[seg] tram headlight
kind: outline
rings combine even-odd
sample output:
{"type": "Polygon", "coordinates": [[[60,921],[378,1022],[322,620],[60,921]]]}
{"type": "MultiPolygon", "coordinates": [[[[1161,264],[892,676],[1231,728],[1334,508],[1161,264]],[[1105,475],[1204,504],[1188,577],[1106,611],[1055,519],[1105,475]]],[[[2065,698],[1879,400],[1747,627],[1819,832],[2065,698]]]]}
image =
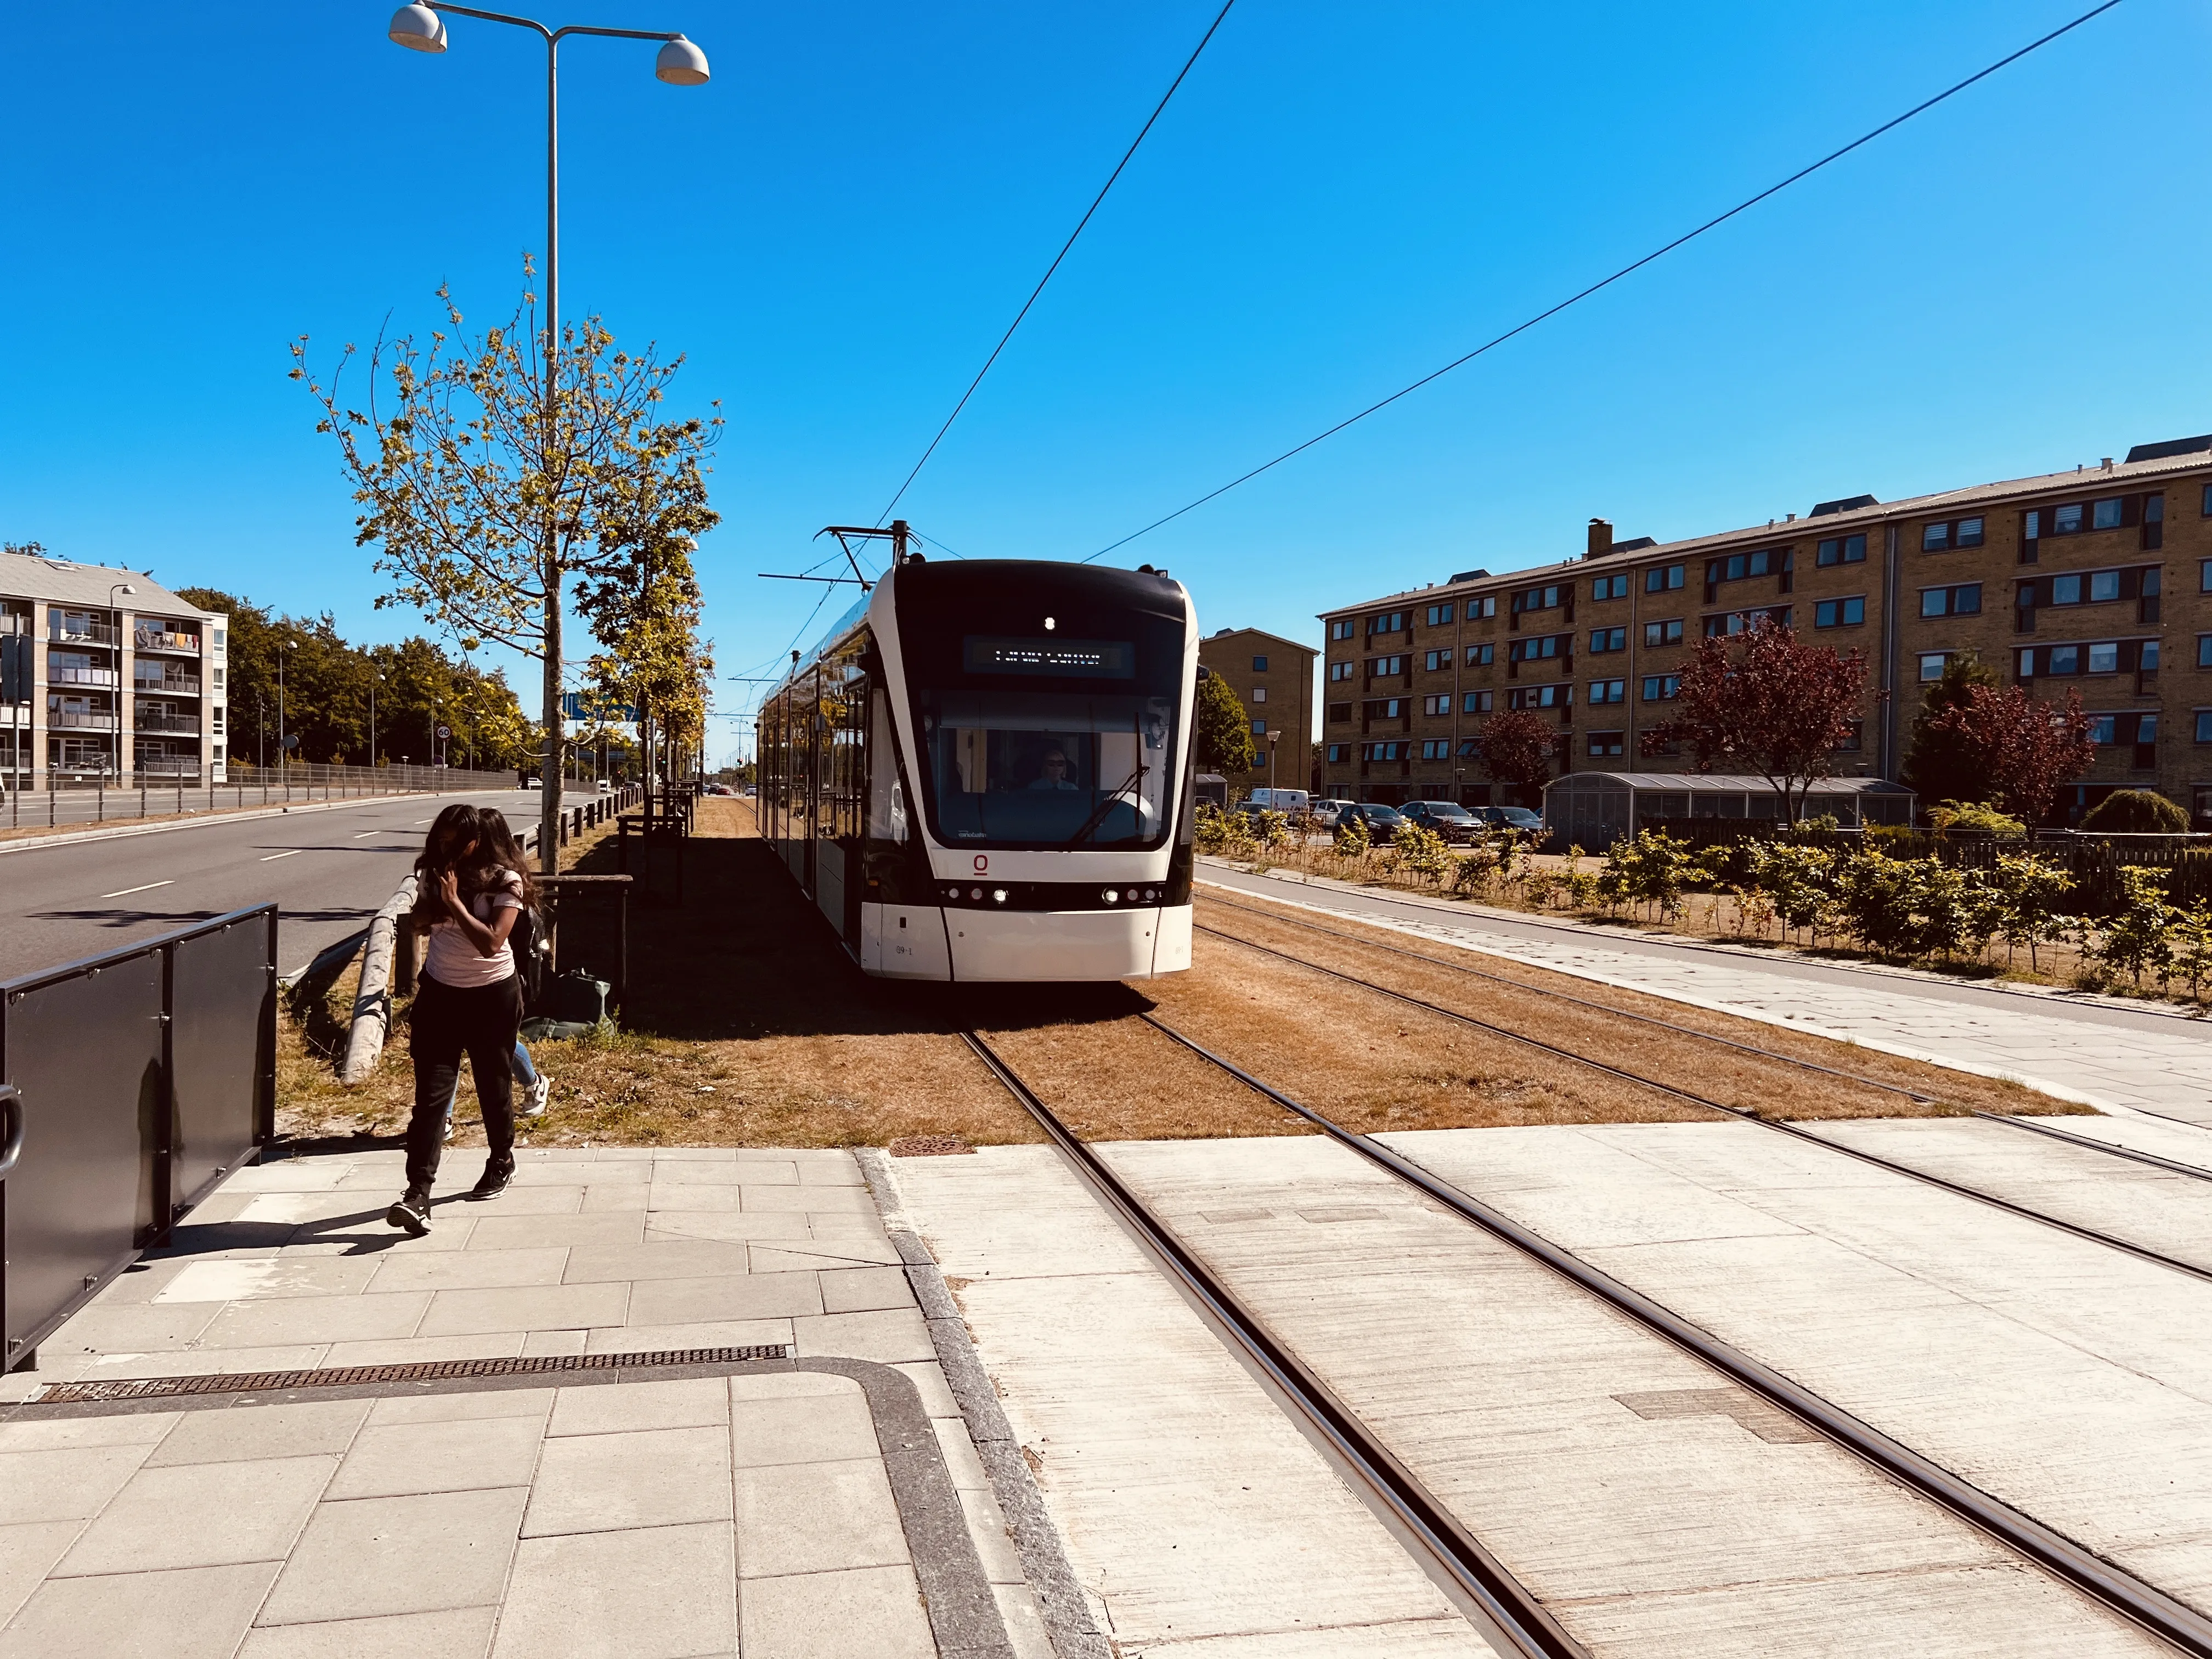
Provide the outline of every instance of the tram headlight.
{"type": "Polygon", "coordinates": [[[1104,890],[1103,896],[1104,902],[1110,905],[1117,902],[1119,896],[1117,890],[1109,889],[1104,890]]]}
{"type": "Polygon", "coordinates": [[[1003,904],[1007,902],[1008,895],[1007,890],[1000,888],[994,890],[992,896],[994,902],[1003,904]]]}
{"type": "Polygon", "coordinates": [[[971,900],[980,902],[983,896],[983,890],[979,887],[971,890],[969,896],[971,900]]]}

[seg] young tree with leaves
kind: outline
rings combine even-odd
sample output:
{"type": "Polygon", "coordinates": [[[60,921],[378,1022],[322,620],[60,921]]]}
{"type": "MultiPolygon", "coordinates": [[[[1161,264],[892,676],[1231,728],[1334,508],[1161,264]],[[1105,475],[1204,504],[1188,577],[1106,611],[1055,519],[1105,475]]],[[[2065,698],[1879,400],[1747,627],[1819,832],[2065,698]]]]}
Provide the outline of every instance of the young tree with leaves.
{"type": "Polygon", "coordinates": [[[1949,775],[1978,782],[1979,793],[1949,797],[1955,799],[1995,799],[2014,817],[2033,824],[2048,817],[2061,786],[2086,772],[2094,752],[2089,722],[2077,690],[2069,688],[2060,702],[2031,698],[2023,689],[1972,682],[1963,684],[1957,697],[1916,723],[1915,757],[1921,770],[1908,769],[1908,776],[1949,775]]]}
{"type": "Polygon", "coordinates": [[[1248,710],[1224,678],[1218,674],[1206,673],[1200,676],[1194,700],[1194,723],[1197,759],[1200,769],[1225,775],[1250,772],[1256,753],[1248,710]]]}
{"type": "Polygon", "coordinates": [[[1683,668],[1676,716],[1654,732],[1660,742],[1687,742],[1702,772],[1722,765],[1765,778],[1778,798],[1782,822],[1796,823],[1813,781],[1831,774],[1837,747],[1850,738],[1863,693],[1865,665],[1859,653],[1844,658],[1831,648],[1802,644],[1793,630],[1763,617],[1734,639],[1705,639],[1683,668]]]}
{"type": "Polygon", "coordinates": [[[1548,780],[1558,743],[1558,726],[1532,711],[1510,708],[1488,716],[1474,738],[1479,751],[1491,776],[1499,782],[1527,788],[1539,787],[1548,780]]]}
{"type": "Polygon", "coordinates": [[[540,854],[544,869],[558,868],[565,621],[573,584],[620,570],[648,534],[694,537],[714,522],[703,488],[702,463],[718,435],[720,418],[669,418],[660,408],[683,358],[661,362],[650,345],[639,356],[620,350],[598,317],[562,326],[557,349],[536,322],[536,297],[526,291],[511,321],[471,339],[447,289],[438,290],[452,331],[433,331],[427,348],[410,337],[380,341],[368,356],[366,408],[348,406],[339,383],[355,349],[349,345],[326,384],[308,374],[305,337],[295,345],[292,379],[304,380],[323,412],[317,428],[334,435],[358,506],[357,544],[378,545],[376,568],[394,578],[394,591],[377,602],[411,605],[451,631],[467,647],[492,640],[540,662],[544,743],[540,854]]]}

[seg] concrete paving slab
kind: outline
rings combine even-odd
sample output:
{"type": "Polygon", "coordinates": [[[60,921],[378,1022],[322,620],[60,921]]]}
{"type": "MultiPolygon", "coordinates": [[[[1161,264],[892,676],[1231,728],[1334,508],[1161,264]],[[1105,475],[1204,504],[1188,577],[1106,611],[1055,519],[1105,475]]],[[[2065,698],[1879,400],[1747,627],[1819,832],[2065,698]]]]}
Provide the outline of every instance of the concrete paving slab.
{"type": "Polygon", "coordinates": [[[820,1315],[794,1318],[791,1324],[801,1357],[844,1356],[892,1364],[933,1359],[936,1352],[919,1310],[909,1309],[820,1315]]]}
{"type": "Polygon", "coordinates": [[[265,1300],[242,1300],[224,1304],[197,1339],[202,1347],[261,1347],[282,1345],[397,1338],[414,1335],[433,1305],[429,1292],[292,1297],[265,1300]]]}
{"type": "Polygon", "coordinates": [[[730,1435],[725,1427],[694,1427],[604,1433],[545,1441],[523,1529],[524,1537],[618,1531],[727,1521],[731,1518],[730,1435]]]}
{"type": "Polygon", "coordinates": [[[634,1659],[693,1659],[738,1653],[737,1585],[732,1528],[725,1520],[696,1524],[524,1539],[517,1553],[514,1575],[493,1652],[495,1659],[599,1659],[617,1654],[634,1659]],[[686,1587],[682,1595],[667,1593],[674,1583],[686,1587]]]}
{"type": "Polygon", "coordinates": [[[743,1598],[743,1650],[748,1659],[839,1659],[862,1651],[874,1659],[935,1659],[938,1651],[911,1569],[897,1566],[823,1572],[787,1578],[748,1579],[743,1598]]]}
{"type": "Polygon", "coordinates": [[[840,1462],[815,1462],[740,1468],[735,1473],[734,1486],[740,1576],[747,1580],[793,1574],[817,1574],[853,1568],[903,1565],[909,1561],[906,1542],[881,1462],[872,1455],[840,1462]]]}
{"type": "MultiPolygon", "coordinates": [[[[181,1419],[179,1413],[153,1412],[123,1415],[52,1419],[0,1421],[0,1454],[101,1446],[157,1446],[181,1419]]],[[[42,1372],[24,1374],[32,1380],[43,1376],[42,1372]]]]}
{"type": "Polygon", "coordinates": [[[64,1555],[88,1523],[82,1521],[67,1520],[0,1526],[0,1627],[4,1627],[64,1555]]]}
{"type": "Polygon", "coordinates": [[[0,1526],[70,1520],[90,1520],[123,1489],[149,1455],[149,1445],[127,1443],[88,1445],[0,1453],[0,1526]]]}
{"type": "Polygon", "coordinates": [[[769,1319],[683,1324],[594,1328],[586,1333],[585,1350],[588,1353],[668,1352],[694,1349],[763,1345],[788,1345],[793,1341],[792,1321],[769,1319]]]}
{"type": "Polygon", "coordinates": [[[380,1265],[368,1258],[297,1256],[194,1262],[184,1264],[151,1298],[155,1304],[194,1304],[236,1300],[357,1294],[365,1289],[380,1265]]]}
{"type": "Polygon", "coordinates": [[[647,1241],[658,1243],[680,1239],[743,1243],[761,1239],[805,1241],[810,1237],[808,1218],[804,1213],[757,1214],[684,1211],[659,1211],[648,1216],[647,1241]]]}
{"type": "Polygon", "coordinates": [[[742,1188],[744,1210],[756,1213],[800,1212],[811,1215],[872,1215],[872,1202],[864,1188],[816,1185],[800,1188],[748,1184],[742,1188]]]}
{"type": "Polygon", "coordinates": [[[629,1297],[630,1286],[620,1282],[583,1285],[551,1285],[486,1290],[457,1290],[435,1291],[420,1327],[421,1336],[471,1334],[501,1331],[520,1332],[552,1328],[581,1328],[623,1322],[629,1297]]]}
{"type": "Polygon", "coordinates": [[[730,1424],[729,1390],[726,1378],[699,1377],[663,1382],[626,1382],[617,1385],[559,1389],[546,1435],[558,1437],[672,1428],[725,1428],[730,1424]]]}
{"type": "Polygon", "coordinates": [[[823,1272],[818,1276],[822,1310],[830,1314],[884,1310],[911,1306],[913,1296],[902,1267],[882,1266],[823,1272]]]}
{"type": "Polygon", "coordinates": [[[511,1358],[521,1352],[526,1334],[520,1331],[445,1337],[422,1337],[331,1344],[321,1363],[331,1367],[415,1364],[448,1360],[511,1358]]]}
{"type": "Polygon", "coordinates": [[[283,1560],[339,1464],[332,1455],[142,1468],[92,1522],[54,1571],[58,1578],[283,1560]]]}
{"type": "Polygon", "coordinates": [[[848,1386],[836,1393],[814,1393],[781,1399],[740,1398],[730,1417],[733,1466],[741,1469],[786,1464],[832,1462],[877,1458],[880,1450],[870,1409],[858,1383],[837,1378],[848,1386]]]}
{"type": "Polygon", "coordinates": [[[586,1214],[646,1210],[650,1187],[644,1182],[611,1182],[595,1180],[584,1188],[580,1212],[586,1214]]]}
{"type": "Polygon", "coordinates": [[[468,1246],[479,1249],[509,1249],[539,1247],[629,1244],[643,1242],[644,1215],[634,1211],[567,1215],[490,1215],[476,1222],[468,1246]]]}
{"type": "Polygon", "coordinates": [[[533,1417],[542,1421],[549,1416],[557,1391],[550,1388],[428,1394],[416,1397],[388,1396],[370,1402],[369,1425],[478,1420],[512,1417],[533,1417]]]}
{"type": "Polygon", "coordinates": [[[489,1605],[500,1601],[528,1492],[512,1488],[356,1500],[319,1504],[256,1621],[264,1625],[312,1623],[489,1605]]]}
{"type": "Polygon", "coordinates": [[[327,1492],[331,1500],[377,1498],[530,1485],[536,1470],[543,1422],[535,1415],[381,1425],[364,1429],[348,1452],[327,1492]]]}
{"type": "Polygon", "coordinates": [[[249,1632],[237,1659],[483,1659],[489,1646],[497,1608],[488,1606],[416,1614],[258,1628],[249,1632]]]}
{"type": "Polygon", "coordinates": [[[715,1277],[639,1279],[630,1285],[627,1323],[671,1324],[735,1319],[775,1318],[820,1314],[823,1305],[817,1278],[811,1273],[744,1273],[715,1277]]]}
{"type": "Polygon", "coordinates": [[[578,1247],[568,1253],[563,1277],[570,1283],[742,1275],[750,1272],[745,1244],[732,1241],[649,1240],[641,1244],[578,1247]]]}
{"type": "Polygon", "coordinates": [[[486,1248],[440,1254],[386,1258],[376,1263],[374,1279],[367,1287],[372,1292],[503,1288],[560,1284],[572,1251],[564,1246],[506,1249],[486,1248]]]}
{"type": "MultiPolygon", "coordinates": [[[[147,1459],[146,1468],[344,1455],[369,1413],[370,1402],[362,1399],[304,1401],[264,1406],[249,1411],[202,1410],[165,1419],[174,1425],[147,1459]]],[[[112,1423],[128,1425],[135,1419],[128,1417],[76,1419],[84,1424],[112,1423]]]]}
{"type": "Polygon", "coordinates": [[[235,1653],[277,1568],[274,1563],[264,1563],[116,1575],[100,1577],[46,1580],[0,1632],[0,1659],[117,1659],[117,1656],[160,1654],[163,1659],[228,1659],[235,1653]]]}

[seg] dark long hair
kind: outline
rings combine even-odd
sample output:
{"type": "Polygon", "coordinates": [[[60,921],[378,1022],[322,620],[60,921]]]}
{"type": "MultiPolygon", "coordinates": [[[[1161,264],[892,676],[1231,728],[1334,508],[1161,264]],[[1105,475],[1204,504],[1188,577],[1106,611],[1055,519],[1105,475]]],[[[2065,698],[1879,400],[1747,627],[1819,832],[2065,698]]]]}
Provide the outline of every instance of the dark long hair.
{"type": "Polygon", "coordinates": [[[414,866],[418,895],[410,915],[410,923],[422,931],[450,919],[438,894],[441,878],[447,870],[455,871],[459,893],[465,903],[489,887],[505,884],[499,872],[511,870],[521,878],[523,902],[535,906],[538,890],[502,813],[458,802],[442,810],[433,823],[414,866]]]}

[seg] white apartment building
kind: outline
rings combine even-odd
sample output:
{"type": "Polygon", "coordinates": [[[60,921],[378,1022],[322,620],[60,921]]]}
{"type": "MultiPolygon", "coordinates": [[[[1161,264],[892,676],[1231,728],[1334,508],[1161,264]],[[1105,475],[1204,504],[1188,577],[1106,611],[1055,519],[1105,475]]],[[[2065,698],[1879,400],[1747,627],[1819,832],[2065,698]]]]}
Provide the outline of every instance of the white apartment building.
{"type": "Polygon", "coordinates": [[[34,555],[0,553],[0,646],[17,665],[23,684],[0,688],[0,787],[41,790],[97,783],[167,786],[225,781],[227,616],[204,612],[141,573],[34,555]]]}

